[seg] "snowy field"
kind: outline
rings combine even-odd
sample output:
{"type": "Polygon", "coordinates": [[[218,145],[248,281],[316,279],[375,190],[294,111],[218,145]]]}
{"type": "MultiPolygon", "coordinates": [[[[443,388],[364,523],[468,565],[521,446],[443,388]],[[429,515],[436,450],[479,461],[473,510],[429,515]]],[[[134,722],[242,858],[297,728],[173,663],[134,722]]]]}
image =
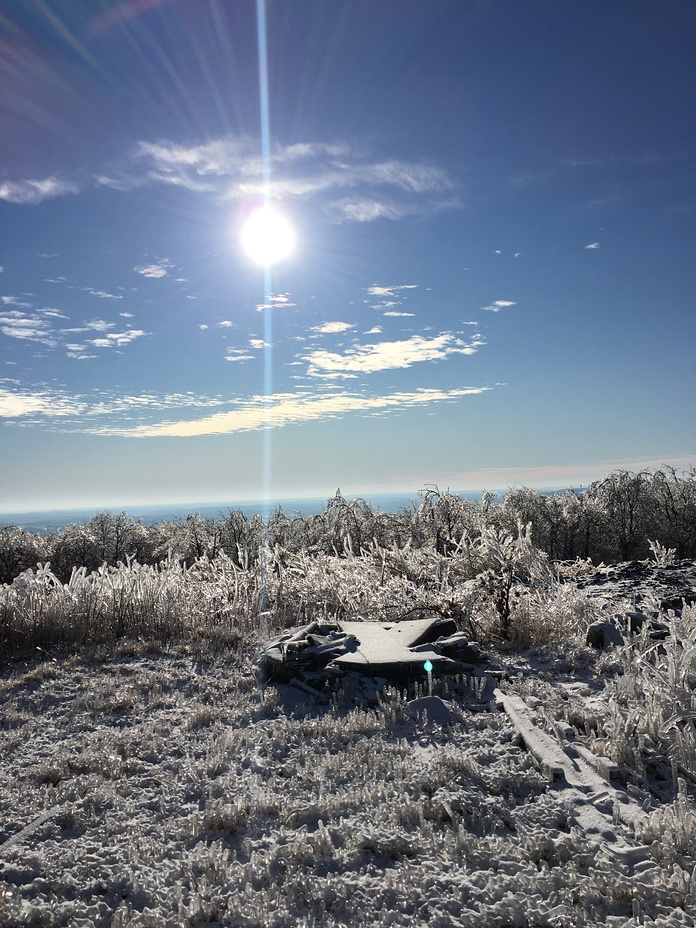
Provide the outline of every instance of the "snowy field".
{"type": "Polygon", "coordinates": [[[0,670],[0,926],[269,926],[350,925],[507,926],[693,926],[696,913],[696,817],[688,793],[694,786],[648,737],[636,742],[641,757],[616,756],[631,743],[619,697],[626,670],[618,651],[602,654],[577,644],[524,653],[508,650],[494,655],[501,676],[435,683],[435,699],[415,700],[390,687],[376,701],[374,686],[353,676],[342,691],[319,703],[293,688],[278,686],[259,692],[251,660],[217,649],[123,643],[7,661],[0,670]],[[493,697],[494,686],[523,699],[533,724],[551,735],[560,751],[575,747],[605,759],[608,795],[585,797],[533,756],[493,697]],[[637,815],[628,825],[610,794],[618,790],[637,815]]]}

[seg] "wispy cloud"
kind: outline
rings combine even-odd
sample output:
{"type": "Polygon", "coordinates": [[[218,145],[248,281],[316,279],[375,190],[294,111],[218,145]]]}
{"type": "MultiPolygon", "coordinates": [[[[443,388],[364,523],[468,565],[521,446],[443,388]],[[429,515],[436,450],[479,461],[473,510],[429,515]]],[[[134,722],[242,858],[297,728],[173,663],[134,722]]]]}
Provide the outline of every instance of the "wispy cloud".
{"type": "Polygon", "coordinates": [[[192,392],[159,394],[149,393],[134,395],[127,394],[119,395],[109,391],[97,392],[86,399],[89,417],[112,416],[126,413],[131,414],[139,410],[147,414],[153,411],[190,408],[195,409],[217,407],[224,405],[226,401],[219,397],[213,397],[196,394],[192,392]]]}
{"type": "MultiPolygon", "coordinates": [[[[343,142],[329,144],[317,142],[275,147],[270,155],[274,197],[282,199],[307,198],[320,199],[328,214],[338,220],[363,222],[381,218],[398,219],[408,215],[461,205],[454,194],[455,183],[447,172],[433,164],[392,159],[370,161],[354,152],[343,142]],[[337,191],[356,191],[343,197],[336,197],[337,191]]],[[[171,142],[140,142],[135,153],[135,164],[145,170],[147,180],[152,183],[163,183],[232,200],[246,199],[261,196],[264,190],[263,167],[256,140],[245,137],[227,137],[196,146],[184,146],[171,142]]],[[[125,186],[128,181],[101,177],[100,182],[117,188],[125,186]]],[[[142,175],[135,174],[134,183],[142,180],[142,175]]]]}
{"type": "MultiPolygon", "coordinates": [[[[105,391],[73,395],[64,389],[44,384],[24,386],[17,381],[0,379],[0,417],[29,426],[42,426],[64,431],[131,437],[184,436],[222,434],[264,429],[345,416],[351,414],[381,415],[411,407],[424,407],[441,402],[452,402],[469,395],[480,394],[492,388],[469,386],[453,389],[421,389],[371,396],[342,390],[328,385],[321,391],[311,390],[267,396],[257,395],[234,401],[191,393],[131,395],[105,391]],[[201,418],[182,418],[184,411],[218,407],[219,411],[201,418]],[[152,421],[165,410],[179,410],[182,416],[174,421],[152,421]]],[[[474,344],[466,345],[449,334],[430,340],[430,351],[415,338],[403,343],[393,343],[378,348],[382,356],[363,357],[363,368],[382,369],[434,358],[458,351],[469,353],[475,349],[474,344]]],[[[88,349],[113,347],[145,334],[138,329],[127,333],[111,333],[82,345],[70,343],[66,346],[76,358],[89,357],[88,349]]],[[[228,349],[227,361],[254,360],[245,348],[228,349]]],[[[251,339],[254,348],[263,347],[262,339],[251,339]]],[[[92,329],[101,327],[101,320],[93,320],[92,329]]]]}
{"type": "Polygon", "coordinates": [[[148,183],[148,176],[138,176],[128,172],[120,172],[118,176],[100,174],[94,177],[94,181],[97,186],[104,186],[120,192],[129,192],[148,183]]]}
{"type": "Polygon", "coordinates": [[[111,328],[115,328],[115,323],[111,323],[101,319],[97,319],[86,323],[87,327],[96,331],[104,332],[111,328]]]}
{"type": "Polygon", "coordinates": [[[502,300],[498,300],[486,306],[481,307],[482,310],[497,313],[502,309],[510,307],[516,305],[516,301],[502,300]]]}
{"type": "Polygon", "coordinates": [[[123,299],[123,295],[115,295],[105,291],[101,290],[96,290],[90,287],[82,287],[81,290],[89,293],[101,299],[105,299],[118,300],[123,299]]]}
{"type": "Polygon", "coordinates": [[[367,289],[368,295],[383,298],[397,298],[403,290],[417,289],[418,285],[416,284],[405,284],[403,285],[387,286],[373,285],[367,289]]]}
{"type": "Polygon", "coordinates": [[[199,191],[214,191],[218,180],[242,173],[249,168],[256,156],[251,138],[238,137],[214,140],[199,146],[184,146],[171,142],[153,143],[142,140],[136,147],[135,156],[146,168],[149,179],[199,191]]]}
{"type": "Polygon", "coordinates": [[[32,419],[37,425],[53,419],[63,420],[69,417],[74,420],[71,430],[90,431],[95,427],[89,422],[104,417],[109,418],[123,414],[131,419],[133,413],[139,412],[151,415],[153,411],[190,408],[207,408],[225,405],[223,398],[198,395],[193,393],[145,394],[136,395],[118,394],[111,391],[95,391],[90,395],[81,394],[71,395],[66,389],[51,387],[44,384],[24,386],[13,380],[0,380],[0,418],[21,420],[32,419]]]}
{"type": "Polygon", "coordinates": [[[415,208],[397,204],[392,201],[363,197],[347,197],[332,201],[327,206],[327,212],[337,220],[351,222],[368,222],[383,218],[395,221],[409,215],[415,208]]]}
{"type": "Polygon", "coordinates": [[[35,342],[51,347],[55,347],[57,341],[51,329],[49,322],[38,314],[24,312],[20,310],[11,310],[0,314],[0,332],[11,338],[35,342]]]}
{"type": "Polygon", "coordinates": [[[127,346],[137,339],[149,334],[141,329],[129,329],[119,332],[109,332],[116,324],[99,318],[88,322],[82,327],[69,328],[61,330],[61,336],[95,332],[102,333],[101,337],[87,339],[82,343],[69,342],[65,344],[69,357],[83,359],[96,357],[96,355],[87,353],[94,349],[119,349],[127,346]]]}
{"type": "Polygon", "coordinates": [[[317,326],[311,327],[311,331],[321,334],[331,334],[345,332],[356,327],[355,325],[350,323],[338,321],[329,321],[317,326]]]}
{"type": "Polygon", "coordinates": [[[50,348],[65,346],[69,357],[83,359],[96,356],[89,353],[95,348],[123,348],[135,340],[147,334],[144,330],[127,328],[120,332],[109,332],[115,327],[115,323],[99,318],[88,321],[79,326],[59,328],[53,328],[51,324],[58,320],[66,320],[66,315],[49,306],[33,311],[31,304],[12,296],[2,296],[0,302],[8,308],[0,313],[0,333],[8,337],[24,341],[37,343],[50,348]],[[83,335],[87,333],[91,334],[100,333],[101,337],[87,339],[79,344],[73,340],[76,334],[83,335]]]}
{"type": "Polygon", "coordinates": [[[7,305],[16,307],[20,309],[30,309],[33,305],[28,302],[20,300],[19,298],[12,295],[2,295],[0,298],[0,303],[7,305]]]}
{"type": "Polygon", "coordinates": [[[69,181],[58,179],[54,176],[41,180],[7,181],[0,183],[0,200],[18,204],[28,204],[32,205],[40,203],[44,200],[79,192],[77,185],[69,181]]]}
{"type": "Polygon", "coordinates": [[[248,349],[244,348],[228,348],[224,360],[231,362],[243,362],[251,360],[255,360],[255,356],[249,353],[248,349]]]}
{"type": "Polygon", "coordinates": [[[173,263],[167,259],[159,259],[157,262],[145,265],[139,265],[133,268],[136,272],[147,278],[162,278],[168,275],[168,269],[174,267],[173,263]]]}
{"type": "Polygon", "coordinates": [[[595,250],[600,248],[601,247],[599,242],[593,242],[584,246],[585,250],[595,250]]]}
{"type": "MultiPolygon", "coordinates": [[[[446,170],[432,163],[391,158],[367,157],[344,142],[304,142],[286,146],[276,145],[270,153],[273,196],[277,199],[301,199],[315,201],[332,220],[343,222],[368,222],[383,218],[395,221],[407,216],[431,214],[443,209],[462,208],[455,180],[446,170]]],[[[185,146],[172,141],[140,141],[117,171],[96,171],[91,183],[127,193],[148,183],[180,187],[221,200],[241,201],[261,197],[264,192],[264,165],[259,155],[258,139],[248,136],[226,136],[199,145],[185,146]]],[[[0,199],[23,204],[39,203],[48,198],[79,192],[80,184],[52,176],[47,178],[10,181],[0,184],[0,199]]]]}
{"type": "Polygon", "coordinates": [[[442,360],[453,354],[469,355],[474,354],[481,345],[486,344],[478,334],[466,343],[448,332],[429,339],[419,335],[404,340],[352,347],[343,353],[331,352],[320,349],[309,352],[303,359],[308,362],[307,375],[320,378],[354,378],[361,374],[367,374],[385,370],[409,368],[415,363],[442,360]]]}
{"type": "Polygon", "coordinates": [[[377,325],[379,326],[374,326],[370,329],[365,332],[364,334],[368,335],[373,334],[380,334],[384,331],[383,330],[382,326],[377,325]]]}
{"type": "Polygon", "coordinates": [[[371,182],[396,186],[404,190],[419,193],[428,191],[449,189],[454,186],[453,181],[443,170],[435,166],[420,163],[408,162],[394,159],[352,169],[355,174],[371,182]]]}
{"type": "Polygon", "coordinates": [[[407,297],[406,291],[417,289],[418,285],[414,284],[408,284],[389,286],[375,285],[367,288],[368,297],[372,297],[376,298],[376,302],[369,304],[372,309],[378,310],[383,312],[385,316],[413,316],[413,313],[396,310],[395,308],[401,305],[407,297]]]}
{"type": "Polygon", "coordinates": [[[377,412],[429,405],[444,401],[452,401],[468,395],[480,394],[492,388],[486,387],[465,387],[451,390],[423,389],[410,392],[400,392],[379,396],[367,396],[345,392],[320,393],[308,392],[275,394],[270,396],[255,396],[239,403],[230,411],[216,413],[201,419],[183,420],[123,428],[108,426],[89,429],[96,434],[130,437],[186,437],[252,431],[341,417],[354,413],[373,414],[377,412]]]}
{"type": "Polygon", "coordinates": [[[296,306],[296,304],[290,300],[289,296],[286,292],[282,294],[272,295],[268,296],[269,302],[267,303],[257,304],[256,310],[260,312],[271,309],[277,309],[292,308],[296,306]]]}
{"type": "Polygon", "coordinates": [[[69,343],[65,345],[67,357],[72,359],[81,361],[94,359],[99,356],[96,354],[89,353],[90,350],[84,344],[73,344],[69,343]]]}
{"type": "Polygon", "coordinates": [[[350,150],[348,145],[340,142],[326,143],[296,143],[288,146],[276,153],[276,162],[281,163],[285,160],[295,161],[305,158],[311,158],[325,156],[336,158],[349,154],[350,150]]]}
{"type": "Polygon", "coordinates": [[[42,389],[31,391],[25,389],[9,387],[0,382],[0,418],[13,419],[20,419],[27,416],[39,416],[47,418],[60,418],[79,415],[85,411],[85,404],[69,396],[54,390],[42,389]]]}
{"type": "Polygon", "coordinates": [[[120,348],[126,346],[136,339],[147,335],[145,331],[137,329],[130,329],[120,333],[109,333],[103,338],[88,340],[88,344],[100,348],[120,348]]]}

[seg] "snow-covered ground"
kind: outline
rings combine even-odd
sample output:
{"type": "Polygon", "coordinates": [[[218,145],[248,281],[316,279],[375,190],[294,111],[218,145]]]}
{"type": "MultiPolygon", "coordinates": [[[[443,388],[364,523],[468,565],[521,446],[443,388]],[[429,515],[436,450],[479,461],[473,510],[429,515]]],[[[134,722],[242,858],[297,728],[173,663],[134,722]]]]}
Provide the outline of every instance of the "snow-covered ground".
{"type": "Polygon", "coordinates": [[[696,847],[687,843],[692,812],[683,782],[676,802],[670,766],[656,754],[639,783],[629,769],[606,761],[607,795],[552,777],[554,763],[544,763],[546,740],[533,756],[509,716],[493,699],[494,686],[524,701],[524,717],[569,757],[604,754],[612,712],[605,680],[617,671],[615,659],[579,646],[495,654],[502,677],[435,683],[435,698],[410,699],[388,686],[378,702],[371,682],[352,675],[343,690],[320,704],[293,687],[258,688],[251,663],[222,652],[124,643],[6,662],[0,672],[0,926],[256,926],[353,925],[504,926],[695,925],[696,907],[696,847]],[[638,825],[626,824],[615,799],[619,793],[637,814],[638,825]]]}

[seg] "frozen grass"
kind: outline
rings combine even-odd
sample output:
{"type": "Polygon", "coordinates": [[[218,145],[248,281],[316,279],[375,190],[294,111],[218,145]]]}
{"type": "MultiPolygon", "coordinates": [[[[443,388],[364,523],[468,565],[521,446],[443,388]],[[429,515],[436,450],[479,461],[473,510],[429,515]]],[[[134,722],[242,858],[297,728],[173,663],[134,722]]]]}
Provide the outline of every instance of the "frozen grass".
{"type": "Polygon", "coordinates": [[[0,638],[7,648],[104,641],[126,637],[162,640],[203,637],[220,640],[230,645],[249,636],[258,616],[259,568],[242,570],[223,554],[211,562],[202,557],[191,568],[171,559],[155,567],[129,562],[113,567],[103,566],[90,574],[83,568],[74,569],[70,581],[63,583],[52,573],[48,564],[40,565],[36,571],[27,571],[0,589],[0,638]]]}
{"type": "MultiPolygon", "coordinates": [[[[283,703],[283,692],[269,688],[261,704],[251,667],[207,647],[157,649],[126,640],[116,647],[86,649],[7,667],[0,680],[4,708],[0,738],[0,926],[222,926],[369,925],[498,926],[693,925],[696,862],[688,828],[694,813],[685,791],[651,820],[648,858],[632,870],[574,824],[572,813],[514,740],[509,721],[463,684],[439,690],[450,709],[446,725],[413,711],[398,690],[387,690],[381,703],[365,708],[338,694],[326,708],[283,703]]],[[[590,714],[599,689],[588,670],[592,658],[581,648],[570,656],[588,682],[586,695],[573,700],[590,714]]],[[[554,691],[575,685],[573,673],[559,676],[548,661],[546,673],[535,672],[554,691]]]]}
{"type": "Polygon", "coordinates": [[[63,583],[45,563],[0,588],[0,926],[219,926],[371,925],[496,926],[693,925],[696,908],[696,607],[664,617],[673,634],[662,644],[640,636],[602,656],[582,646],[587,625],[605,612],[602,600],[575,586],[591,567],[585,560],[552,566],[521,523],[515,532],[484,525],[442,550],[368,541],[355,552],[348,534],[341,552],[293,553],[277,544],[260,558],[240,546],[235,560],[220,552],[185,563],[172,557],[155,566],[130,561],[90,572],[80,567],[63,583]],[[537,706],[537,724],[562,742],[573,735],[587,751],[615,765],[621,782],[649,813],[638,834],[626,837],[644,844],[648,858],[634,867],[616,858],[597,836],[583,832],[563,798],[519,747],[507,718],[481,700],[482,689],[435,681],[450,710],[448,725],[416,715],[400,692],[388,689],[378,704],[353,683],[323,706],[303,705],[302,695],[268,687],[263,704],[253,671],[260,639],[312,619],[394,619],[446,615],[495,654],[505,674],[501,685],[537,706]]]}
{"type": "Polygon", "coordinates": [[[6,648],[103,641],[130,636],[160,641],[202,638],[241,644],[256,635],[259,612],[267,613],[272,623],[269,632],[318,618],[397,619],[422,613],[450,616],[484,644],[500,636],[526,644],[565,637],[582,631],[597,612],[577,591],[572,595],[558,586],[547,556],[533,546],[528,526],[519,526],[516,534],[485,528],[474,542],[464,535],[459,546],[447,556],[430,549],[385,548],[373,542],[356,554],[348,548],[342,555],[290,553],[277,546],[258,561],[241,553],[236,562],[221,551],[212,561],[205,555],[189,566],[171,557],[154,566],[131,561],[89,572],[84,567],[76,568],[64,584],[45,562],[0,587],[0,641],[6,648]]]}
{"type": "MultiPolygon", "coordinates": [[[[608,688],[613,730],[613,751],[623,762],[632,760],[637,773],[644,776],[643,754],[654,755],[656,751],[666,758],[672,767],[675,786],[682,775],[696,786],[696,605],[684,607],[680,616],[670,615],[669,620],[671,635],[663,642],[655,643],[644,633],[626,640],[619,654],[623,672],[615,677],[608,688]]],[[[690,822],[691,837],[696,841],[696,822],[690,822]]]]}

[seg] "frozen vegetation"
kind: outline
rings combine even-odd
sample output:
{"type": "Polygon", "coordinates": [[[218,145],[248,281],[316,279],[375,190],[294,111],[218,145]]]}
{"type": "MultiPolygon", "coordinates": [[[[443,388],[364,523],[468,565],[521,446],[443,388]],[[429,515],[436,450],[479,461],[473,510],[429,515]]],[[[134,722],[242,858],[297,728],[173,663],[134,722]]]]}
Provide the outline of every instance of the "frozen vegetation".
{"type": "Polygon", "coordinates": [[[0,554],[6,578],[0,598],[0,926],[238,926],[369,925],[494,926],[695,925],[696,911],[696,611],[696,499],[694,474],[613,475],[587,499],[571,493],[546,499],[532,491],[475,504],[429,489],[415,511],[387,516],[336,495],[321,516],[300,520],[199,520],[149,529],[109,513],[46,540],[6,527],[0,554]],[[394,620],[447,617],[492,657],[486,671],[434,678],[430,694],[426,674],[390,682],[352,673],[316,694],[257,675],[256,658],[265,639],[312,620],[394,620]],[[584,644],[588,627],[600,619],[613,625],[619,643],[602,651],[584,644]],[[33,563],[22,562],[32,544],[43,550],[33,563]]]}

